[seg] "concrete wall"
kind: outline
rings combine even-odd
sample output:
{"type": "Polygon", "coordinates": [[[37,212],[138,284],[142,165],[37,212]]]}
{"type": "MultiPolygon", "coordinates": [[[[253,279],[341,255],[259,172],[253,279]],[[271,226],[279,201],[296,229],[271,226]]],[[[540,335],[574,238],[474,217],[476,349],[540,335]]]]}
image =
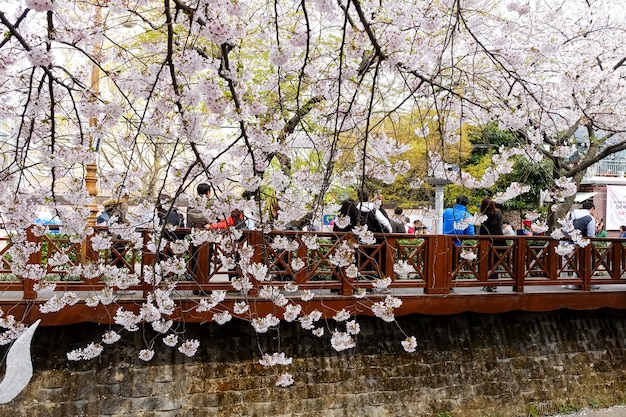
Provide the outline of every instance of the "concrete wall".
{"type": "Polygon", "coordinates": [[[399,318],[400,328],[418,339],[418,351],[406,354],[398,342],[404,338],[397,326],[372,318],[359,319],[362,331],[355,350],[338,353],[329,347],[328,335],[321,340],[295,325],[281,325],[280,333],[275,331],[257,337],[246,322],[231,322],[224,326],[212,324],[184,326],[188,337],[198,338],[203,342],[196,357],[189,358],[167,347],[148,329],[127,335],[115,345],[106,347],[101,357],[88,362],[69,362],[65,352],[100,339],[103,328],[92,324],[37,329],[33,345],[35,374],[30,384],[12,403],[0,406],[0,416],[299,416],[366,416],[370,417],[415,416],[493,417],[542,415],[573,407],[618,404],[626,402],[626,311],[602,310],[584,312],[561,311],[540,314],[512,313],[499,315],[413,316],[399,318]],[[269,352],[284,351],[295,359],[288,369],[271,370],[258,365],[259,348],[269,352]],[[288,388],[275,388],[276,374],[285,370],[293,374],[296,383],[288,388]],[[136,353],[153,340],[157,353],[150,363],[139,360],[136,353]]]}

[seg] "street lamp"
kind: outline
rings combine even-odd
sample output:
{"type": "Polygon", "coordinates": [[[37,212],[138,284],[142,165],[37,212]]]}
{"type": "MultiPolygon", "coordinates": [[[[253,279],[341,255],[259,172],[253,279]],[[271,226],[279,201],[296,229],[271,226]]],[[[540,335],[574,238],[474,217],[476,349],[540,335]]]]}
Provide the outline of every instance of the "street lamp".
{"type": "Polygon", "coordinates": [[[434,218],[435,231],[434,229],[435,234],[442,234],[442,218],[444,206],[444,186],[452,182],[446,178],[440,178],[435,176],[431,176],[426,178],[426,182],[434,186],[435,186],[435,220],[434,218]]]}
{"type": "MultiPolygon", "coordinates": [[[[85,187],[88,193],[92,197],[92,201],[89,206],[90,214],[88,221],[88,225],[95,225],[98,212],[98,207],[95,198],[98,194],[97,183],[97,162],[86,164],[85,183],[85,187]]],[[[92,96],[89,100],[96,101],[99,93],[100,69],[96,63],[92,65],[91,78],[91,87],[92,96]]],[[[93,131],[98,125],[97,117],[92,116],[89,123],[91,130],[89,136],[89,148],[92,149],[94,140],[93,131]]],[[[95,25],[96,30],[101,27],[102,21],[101,8],[96,6],[95,25]]],[[[97,62],[101,55],[101,45],[97,42],[93,44],[93,58],[97,62]]]]}

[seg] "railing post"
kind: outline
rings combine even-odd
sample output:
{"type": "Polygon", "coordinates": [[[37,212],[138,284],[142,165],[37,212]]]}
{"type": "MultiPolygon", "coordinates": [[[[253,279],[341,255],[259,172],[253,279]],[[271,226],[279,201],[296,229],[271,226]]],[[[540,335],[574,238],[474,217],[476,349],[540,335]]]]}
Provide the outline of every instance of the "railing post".
{"type": "Polygon", "coordinates": [[[142,243],[141,270],[139,274],[141,278],[143,292],[143,296],[147,297],[149,293],[154,291],[154,284],[145,282],[145,267],[149,265],[154,265],[155,261],[155,253],[149,250],[150,234],[147,230],[142,230],[142,243]]]}
{"type": "Polygon", "coordinates": [[[478,274],[479,280],[486,283],[491,273],[490,271],[493,266],[493,262],[492,261],[493,257],[490,249],[492,244],[491,239],[479,238],[478,243],[478,261],[479,269],[478,274]]]}
{"type": "Polygon", "coordinates": [[[625,251],[624,250],[624,245],[626,241],[618,241],[612,241],[612,246],[611,257],[610,261],[612,266],[611,269],[611,278],[617,280],[621,278],[623,271],[625,251]]]}
{"type": "MultiPolygon", "coordinates": [[[[33,233],[33,226],[31,226],[26,229],[26,234],[27,242],[32,243],[38,246],[38,250],[29,255],[28,264],[41,265],[42,259],[42,241],[41,237],[33,233]]],[[[23,298],[31,300],[36,299],[37,293],[34,288],[34,281],[31,279],[26,279],[22,277],[19,277],[23,284],[23,298]]]]}
{"type": "MultiPolygon", "coordinates": [[[[338,269],[340,273],[340,278],[342,283],[342,287],[339,293],[344,296],[352,296],[354,293],[354,278],[349,278],[345,272],[346,267],[342,267],[338,269]]],[[[340,239],[347,240],[355,240],[355,235],[351,232],[346,232],[340,239]]],[[[357,246],[355,249],[355,256],[357,256],[357,266],[358,264],[358,252],[359,250],[357,246]]]]}
{"type": "Polygon", "coordinates": [[[514,268],[513,268],[515,284],[514,283],[513,290],[515,292],[524,292],[524,286],[527,264],[526,253],[527,255],[527,239],[517,236],[512,239],[512,244],[515,245],[513,249],[514,268]]]}
{"type": "MultiPolygon", "coordinates": [[[[251,230],[248,235],[249,243],[253,249],[253,254],[250,263],[263,263],[264,261],[265,255],[267,252],[265,248],[265,240],[263,236],[262,231],[256,230],[251,230]]],[[[259,282],[252,276],[248,278],[252,281],[253,287],[249,292],[249,296],[257,296],[259,289],[259,282]]]]}
{"type": "Polygon", "coordinates": [[[303,261],[305,266],[299,270],[295,272],[295,276],[294,279],[297,284],[301,283],[306,282],[307,278],[307,271],[309,263],[309,251],[306,245],[301,240],[304,235],[302,232],[297,234],[298,242],[299,242],[297,251],[296,255],[299,259],[303,261]]]}
{"type": "Polygon", "coordinates": [[[579,263],[578,268],[581,273],[582,283],[582,291],[590,291],[591,289],[592,263],[592,249],[593,241],[586,246],[577,248],[582,252],[580,252],[579,263]]]}
{"type": "Polygon", "coordinates": [[[383,247],[384,252],[383,256],[385,257],[384,268],[384,274],[383,278],[387,277],[391,277],[392,281],[395,281],[396,275],[393,269],[396,257],[397,249],[397,237],[393,235],[387,235],[384,239],[382,244],[386,246],[383,247]]]}
{"type": "Polygon", "coordinates": [[[427,242],[427,246],[426,279],[427,283],[424,292],[427,294],[450,294],[451,282],[452,256],[457,252],[452,250],[453,243],[451,236],[443,235],[426,236],[427,242]]]}

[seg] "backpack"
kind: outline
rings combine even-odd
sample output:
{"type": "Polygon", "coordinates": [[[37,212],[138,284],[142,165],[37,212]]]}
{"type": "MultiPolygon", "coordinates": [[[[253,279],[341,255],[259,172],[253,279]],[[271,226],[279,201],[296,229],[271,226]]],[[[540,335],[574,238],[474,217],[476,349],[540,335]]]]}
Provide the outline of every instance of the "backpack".
{"type": "Polygon", "coordinates": [[[206,224],[210,223],[203,213],[203,210],[199,208],[190,208],[187,212],[187,226],[191,228],[196,228],[203,229],[206,224]]]}
{"type": "Polygon", "coordinates": [[[383,231],[382,227],[380,223],[376,218],[376,214],[377,208],[370,211],[366,211],[358,209],[358,224],[362,226],[367,225],[368,230],[374,233],[382,233],[383,231]]]}
{"type": "Polygon", "coordinates": [[[122,212],[120,203],[117,203],[105,206],[104,212],[102,214],[103,218],[106,218],[106,222],[107,226],[111,225],[111,218],[116,217],[116,223],[120,223],[122,219],[122,212]]]}
{"type": "Polygon", "coordinates": [[[588,237],[587,234],[587,226],[592,219],[591,215],[585,215],[584,217],[578,218],[573,219],[573,226],[576,230],[580,231],[582,237],[588,237]]]}
{"type": "Polygon", "coordinates": [[[105,211],[103,211],[96,219],[96,225],[101,226],[108,226],[109,224],[110,217],[108,213],[105,211]]]}

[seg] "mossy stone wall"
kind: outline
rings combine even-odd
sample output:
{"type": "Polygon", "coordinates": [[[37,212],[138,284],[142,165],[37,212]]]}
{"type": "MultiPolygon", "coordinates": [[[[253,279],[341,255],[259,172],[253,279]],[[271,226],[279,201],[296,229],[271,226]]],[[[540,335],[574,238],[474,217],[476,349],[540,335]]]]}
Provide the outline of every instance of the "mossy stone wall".
{"type": "Polygon", "coordinates": [[[373,318],[358,318],[361,328],[356,349],[337,353],[329,345],[329,334],[336,324],[329,321],[325,336],[319,339],[295,324],[281,324],[280,330],[257,336],[247,322],[233,321],[223,326],[209,324],[184,326],[186,337],[202,340],[197,356],[189,358],[168,347],[149,329],[126,335],[119,342],[106,348],[99,358],[86,362],[69,362],[65,356],[68,351],[99,340],[106,327],[92,324],[39,328],[33,341],[34,376],[30,384],[13,402],[0,406],[0,417],[135,416],[174,417],[208,416],[395,417],[403,416],[512,417],[546,414],[588,406],[620,405],[626,401],[626,311],[604,309],[586,312],[564,310],[546,313],[516,312],[498,315],[410,316],[398,318],[399,326],[373,318]],[[292,366],[269,370],[258,363],[261,351],[283,351],[294,359],[292,366]],[[402,331],[417,338],[419,347],[415,353],[406,353],[401,346],[402,331]],[[293,375],[295,383],[289,388],[275,388],[276,376],[285,371],[293,375]],[[152,342],[157,353],[151,362],[143,362],[136,354],[152,342]]]}

